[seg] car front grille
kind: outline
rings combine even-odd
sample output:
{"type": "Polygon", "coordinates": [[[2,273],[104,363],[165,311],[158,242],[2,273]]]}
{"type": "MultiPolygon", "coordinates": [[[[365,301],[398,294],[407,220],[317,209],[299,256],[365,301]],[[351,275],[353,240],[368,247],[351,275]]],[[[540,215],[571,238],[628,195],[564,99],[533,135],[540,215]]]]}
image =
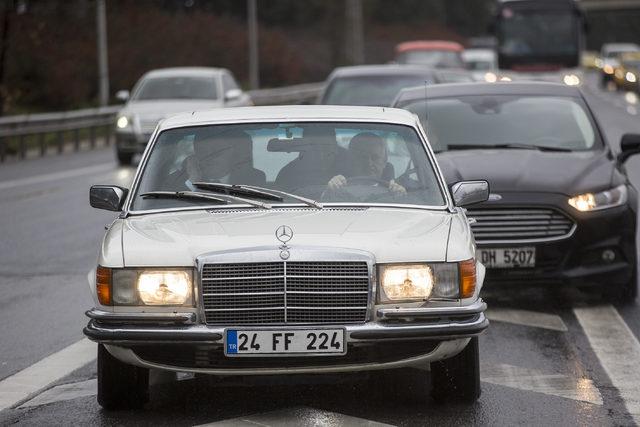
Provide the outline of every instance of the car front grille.
{"type": "Polygon", "coordinates": [[[201,277],[202,293],[206,323],[213,325],[267,324],[342,323],[361,323],[366,320],[369,297],[369,270],[367,262],[297,262],[232,263],[204,264],[201,277]]]}
{"type": "Polygon", "coordinates": [[[559,211],[547,208],[501,208],[499,209],[471,209],[467,210],[467,216],[476,220],[470,224],[477,243],[519,243],[557,240],[568,237],[572,234],[576,223],[559,211]]]}

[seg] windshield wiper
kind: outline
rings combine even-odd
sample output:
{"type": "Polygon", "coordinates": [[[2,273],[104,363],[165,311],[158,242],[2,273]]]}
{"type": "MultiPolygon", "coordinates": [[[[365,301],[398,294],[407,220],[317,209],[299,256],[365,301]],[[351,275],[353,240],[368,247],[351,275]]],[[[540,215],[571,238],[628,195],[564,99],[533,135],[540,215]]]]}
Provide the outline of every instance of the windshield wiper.
{"type": "Polygon", "coordinates": [[[541,151],[558,152],[572,152],[573,150],[568,148],[547,146],[540,146],[528,144],[514,143],[510,143],[506,144],[495,144],[491,145],[475,144],[452,144],[447,147],[448,150],[480,149],[528,149],[541,151]]]}
{"type": "Polygon", "coordinates": [[[216,202],[222,204],[227,204],[231,201],[238,201],[257,207],[265,209],[271,209],[271,205],[265,203],[225,194],[220,198],[207,193],[187,191],[180,191],[176,192],[168,191],[154,191],[145,193],[139,195],[144,198],[157,198],[180,199],[184,199],[208,201],[216,202]]]}
{"type": "Polygon", "coordinates": [[[283,201],[283,196],[292,198],[319,209],[324,208],[321,203],[311,199],[282,191],[249,185],[239,184],[230,184],[203,182],[194,182],[193,185],[198,188],[230,195],[235,194],[243,195],[251,197],[260,198],[277,201],[283,201]]]}

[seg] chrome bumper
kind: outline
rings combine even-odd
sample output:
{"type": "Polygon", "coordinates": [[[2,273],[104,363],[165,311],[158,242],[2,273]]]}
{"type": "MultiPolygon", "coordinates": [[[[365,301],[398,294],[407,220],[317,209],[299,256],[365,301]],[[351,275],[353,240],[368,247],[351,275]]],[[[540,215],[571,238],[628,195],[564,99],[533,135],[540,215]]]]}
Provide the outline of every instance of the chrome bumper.
{"type": "MultiPolygon", "coordinates": [[[[377,320],[362,324],[328,325],[321,326],[340,326],[346,329],[348,343],[400,339],[417,340],[421,339],[438,340],[447,340],[471,337],[480,334],[490,324],[483,313],[487,306],[481,299],[471,305],[462,307],[418,308],[405,309],[401,308],[378,309],[377,320]]],[[[84,334],[93,341],[115,345],[130,345],[150,343],[178,343],[223,344],[223,339],[225,327],[198,324],[194,313],[113,313],[92,309],[85,314],[92,319],[84,329],[84,334]]],[[[315,325],[273,325],[265,326],[249,325],[245,328],[270,330],[275,328],[304,329],[315,325]]]]}

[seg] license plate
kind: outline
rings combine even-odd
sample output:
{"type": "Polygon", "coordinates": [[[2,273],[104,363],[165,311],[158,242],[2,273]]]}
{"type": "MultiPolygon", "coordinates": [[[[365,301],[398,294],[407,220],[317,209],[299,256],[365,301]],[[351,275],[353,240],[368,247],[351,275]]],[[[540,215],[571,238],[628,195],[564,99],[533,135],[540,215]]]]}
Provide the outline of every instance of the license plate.
{"type": "Polygon", "coordinates": [[[225,356],[232,356],[278,355],[282,356],[293,355],[341,355],[346,354],[345,339],[345,329],[306,329],[284,330],[266,330],[226,329],[225,334],[225,356]]]}
{"type": "Polygon", "coordinates": [[[535,267],[536,252],[535,247],[519,247],[515,248],[488,248],[478,249],[477,254],[477,259],[488,268],[531,268],[535,267]]]}

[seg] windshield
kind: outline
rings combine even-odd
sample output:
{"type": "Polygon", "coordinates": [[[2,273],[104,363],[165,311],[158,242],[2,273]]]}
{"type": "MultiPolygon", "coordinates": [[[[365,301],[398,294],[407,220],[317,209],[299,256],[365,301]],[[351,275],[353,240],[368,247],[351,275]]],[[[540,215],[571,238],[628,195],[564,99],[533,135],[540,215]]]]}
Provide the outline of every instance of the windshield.
{"type": "Polygon", "coordinates": [[[148,78],[143,81],[141,85],[132,98],[136,101],[166,99],[199,99],[212,100],[217,99],[216,80],[212,77],[158,77],[154,78],[148,78]]]}
{"type": "MultiPolygon", "coordinates": [[[[280,204],[301,204],[300,196],[307,199],[305,205],[313,205],[314,200],[323,204],[335,202],[375,204],[405,204],[431,206],[443,206],[445,201],[433,168],[419,136],[411,126],[362,123],[270,123],[264,124],[222,125],[193,127],[168,130],[161,133],[150,154],[139,183],[133,202],[132,210],[143,210],[212,205],[210,198],[199,196],[208,194],[225,199],[227,194],[268,203],[272,206],[280,204]],[[252,188],[229,187],[229,184],[251,186],[252,188]]],[[[233,204],[244,204],[235,199],[233,204]]],[[[215,207],[225,206],[219,203],[215,207]]]]}
{"type": "Polygon", "coordinates": [[[402,107],[418,115],[427,131],[431,145],[435,151],[443,151],[461,146],[468,148],[501,145],[530,145],[543,148],[552,148],[575,151],[592,149],[600,144],[594,124],[583,103],[578,99],[566,97],[503,95],[479,95],[447,98],[428,99],[427,118],[425,123],[425,104],[424,100],[410,102],[402,107]]]}
{"type": "Polygon", "coordinates": [[[322,104],[337,105],[387,106],[388,106],[402,88],[424,85],[426,80],[430,84],[432,79],[426,75],[388,75],[386,76],[363,76],[338,78],[334,79],[328,88],[323,98],[322,104]]]}
{"type": "Polygon", "coordinates": [[[411,50],[399,54],[396,59],[397,63],[424,65],[439,68],[464,68],[464,63],[459,52],[447,50],[411,50]]]}
{"type": "Polygon", "coordinates": [[[502,9],[500,24],[500,53],[510,56],[532,56],[541,57],[548,56],[568,56],[575,55],[579,48],[578,31],[578,20],[574,12],[570,10],[564,11],[520,11],[510,8],[502,9]]]}

